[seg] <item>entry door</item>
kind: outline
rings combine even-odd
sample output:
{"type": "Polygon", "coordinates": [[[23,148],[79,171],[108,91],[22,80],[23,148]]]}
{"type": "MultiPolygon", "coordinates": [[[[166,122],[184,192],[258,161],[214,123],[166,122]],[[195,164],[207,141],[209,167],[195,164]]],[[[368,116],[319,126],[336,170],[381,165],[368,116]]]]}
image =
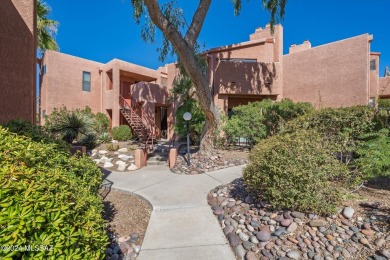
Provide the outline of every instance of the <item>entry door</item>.
{"type": "Polygon", "coordinates": [[[167,123],[167,109],[168,108],[164,107],[159,108],[161,109],[161,124],[160,122],[161,129],[161,138],[166,139],[167,137],[168,124],[167,123]]]}

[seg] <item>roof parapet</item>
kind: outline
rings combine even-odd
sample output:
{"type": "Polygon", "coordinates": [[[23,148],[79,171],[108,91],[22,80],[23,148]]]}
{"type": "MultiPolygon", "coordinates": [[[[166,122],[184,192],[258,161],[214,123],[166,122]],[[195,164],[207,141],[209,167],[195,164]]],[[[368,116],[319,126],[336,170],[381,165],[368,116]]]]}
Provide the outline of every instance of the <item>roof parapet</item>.
{"type": "Polygon", "coordinates": [[[311,49],[311,45],[310,41],[306,40],[301,44],[297,45],[298,44],[292,44],[289,49],[289,54],[299,52],[306,50],[311,49]]]}

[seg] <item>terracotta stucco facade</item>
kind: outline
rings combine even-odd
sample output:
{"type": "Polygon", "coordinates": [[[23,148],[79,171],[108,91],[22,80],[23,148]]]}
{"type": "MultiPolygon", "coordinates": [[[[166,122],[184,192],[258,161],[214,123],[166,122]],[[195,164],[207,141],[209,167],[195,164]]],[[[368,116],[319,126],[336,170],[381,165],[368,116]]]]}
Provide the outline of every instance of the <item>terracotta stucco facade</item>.
{"type": "Polygon", "coordinates": [[[0,10],[0,124],[18,118],[34,122],[36,117],[36,19],[36,0],[2,0],[0,10]]]}
{"type": "Polygon", "coordinates": [[[101,112],[104,113],[110,118],[112,127],[128,123],[121,113],[123,102],[130,103],[134,101],[141,105],[148,117],[155,122],[161,136],[168,138],[172,137],[173,133],[175,103],[168,101],[169,89],[172,85],[174,76],[171,72],[177,71],[174,64],[155,70],[144,67],[116,59],[104,64],[61,53],[54,51],[47,51],[43,59],[43,68],[41,74],[40,97],[41,123],[44,124],[45,116],[51,114],[55,108],[65,107],[72,110],[78,108],[90,107],[93,113],[101,112]],[[84,73],[88,73],[89,77],[89,89],[83,89],[83,77],[84,73]],[[162,86],[162,82],[166,85],[162,86]]]}
{"type": "MultiPolygon", "coordinates": [[[[286,97],[297,102],[310,102],[316,107],[337,107],[368,104],[379,97],[390,97],[390,77],[379,78],[379,63],[380,53],[370,51],[370,45],[374,36],[366,34],[319,46],[313,47],[309,41],[290,46],[288,54],[283,55],[283,27],[279,25],[275,26],[274,34],[268,25],[264,28],[259,28],[249,36],[249,41],[210,49],[203,54],[209,64],[207,74],[214,101],[223,113],[228,113],[233,107],[265,99],[280,100],[286,97]]],[[[45,56],[46,73],[42,81],[41,110],[48,114],[56,107],[82,108],[88,105],[95,112],[102,112],[108,114],[113,126],[128,123],[120,113],[123,102],[137,102],[162,131],[164,121],[166,133],[164,137],[171,138],[173,134],[177,104],[169,99],[174,80],[179,73],[175,64],[169,64],[155,70],[115,59],[106,64],[94,62],[64,54],[48,51],[45,56]],[[91,72],[91,90],[85,94],[82,90],[82,71],[91,72]]]]}

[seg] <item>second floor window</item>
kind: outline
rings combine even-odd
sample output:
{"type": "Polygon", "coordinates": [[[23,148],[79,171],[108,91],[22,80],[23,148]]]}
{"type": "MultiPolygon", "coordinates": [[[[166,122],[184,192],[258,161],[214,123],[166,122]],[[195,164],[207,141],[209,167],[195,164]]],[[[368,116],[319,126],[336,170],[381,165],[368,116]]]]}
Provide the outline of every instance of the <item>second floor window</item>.
{"type": "Polygon", "coordinates": [[[371,60],[370,63],[370,70],[376,70],[376,60],[371,60]]]}
{"type": "Polygon", "coordinates": [[[83,71],[83,77],[82,86],[82,90],[85,91],[90,92],[91,90],[91,73],[89,72],[83,71]]]}

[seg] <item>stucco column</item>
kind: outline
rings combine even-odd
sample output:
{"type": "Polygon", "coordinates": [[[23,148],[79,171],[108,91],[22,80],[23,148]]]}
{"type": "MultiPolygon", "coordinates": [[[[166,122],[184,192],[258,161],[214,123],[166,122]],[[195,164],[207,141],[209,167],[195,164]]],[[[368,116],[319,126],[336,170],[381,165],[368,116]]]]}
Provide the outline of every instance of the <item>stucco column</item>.
{"type": "Polygon", "coordinates": [[[119,104],[120,88],[120,71],[115,65],[113,69],[112,68],[113,80],[113,93],[114,103],[112,113],[112,127],[119,126],[120,122],[120,108],[119,104]]]}

